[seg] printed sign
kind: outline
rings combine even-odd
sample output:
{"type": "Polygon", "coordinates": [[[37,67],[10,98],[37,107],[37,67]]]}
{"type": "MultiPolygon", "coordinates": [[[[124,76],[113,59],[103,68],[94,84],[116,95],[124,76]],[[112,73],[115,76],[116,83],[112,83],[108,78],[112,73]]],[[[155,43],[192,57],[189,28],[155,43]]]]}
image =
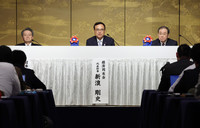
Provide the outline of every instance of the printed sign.
{"type": "Polygon", "coordinates": [[[108,64],[106,60],[104,59],[94,59],[93,62],[92,67],[93,65],[92,76],[92,90],[93,100],[93,104],[108,104],[108,64]]]}

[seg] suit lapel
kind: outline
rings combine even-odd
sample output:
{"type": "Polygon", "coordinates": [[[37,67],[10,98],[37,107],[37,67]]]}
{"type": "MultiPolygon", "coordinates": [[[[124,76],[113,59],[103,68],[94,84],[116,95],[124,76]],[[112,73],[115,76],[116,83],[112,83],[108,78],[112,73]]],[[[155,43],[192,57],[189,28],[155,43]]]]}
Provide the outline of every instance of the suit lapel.
{"type": "Polygon", "coordinates": [[[106,44],[106,35],[105,37],[104,35],[103,40],[102,46],[105,46],[106,44]]]}
{"type": "Polygon", "coordinates": [[[166,46],[170,45],[169,44],[169,39],[167,39],[166,46]]]}
{"type": "Polygon", "coordinates": [[[161,46],[160,40],[158,38],[157,40],[157,45],[160,46],[161,46]]]}
{"type": "Polygon", "coordinates": [[[97,39],[96,35],[95,37],[94,35],[94,41],[96,46],[98,46],[97,39]]]}

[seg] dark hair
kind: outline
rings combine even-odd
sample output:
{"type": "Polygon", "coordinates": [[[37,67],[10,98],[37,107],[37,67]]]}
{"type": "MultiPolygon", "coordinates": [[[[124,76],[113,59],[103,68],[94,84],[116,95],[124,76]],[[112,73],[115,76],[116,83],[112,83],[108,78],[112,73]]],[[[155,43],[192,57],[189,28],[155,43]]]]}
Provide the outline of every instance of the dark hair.
{"type": "Polygon", "coordinates": [[[169,35],[170,31],[169,28],[165,26],[162,26],[158,28],[158,32],[159,34],[159,30],[164,28],[167,29],[169,35]]]}
{"type": "Polygon", "coordinates": [[[98,24],[102,24],[104,27],[105,30],[106,28],[106,27],[104,23],[102,22],[96,22],[93,27],[95,31],[95,26],[100,25],[98,24]]]}
{"type": "Polygon", "coordinates": [[[190,45],[184,44],[183,44],[179,46],[177,50],[177,52],[179,56],[180,57],[185,56],[186,57],[190,57],[191,49],[189,46],[190,45]]]}
{"type": "Polygon", "coordinates": [[[194,45],[191,50],[191,57],[193,60],[195,62],[199,64],[200,64],[200,43],[198,43],[194,45]]]}
{"type": "Polygon", "coordinates": [[[31,35],[34,36],[34,33],[32,29],[28,27],[26,28],[25,29],[21,31],[21,36],[23,36],[24,31],[28,30],[29,31],[33,34],[31,35]]]}
{"type": "Polygon", "coordinates": [[[1,45],[0,48],[0,62],[5,62],[12,63],[12,51],[9,47],[5,45],[1,45]]]}
{"type": "Polygon", "coordinates": [[[25,63],[27,58],[25,53],[23,51],[19,50],[14,50],[13,53],[13,64],[15,65],[24,66],[25,63]]]}

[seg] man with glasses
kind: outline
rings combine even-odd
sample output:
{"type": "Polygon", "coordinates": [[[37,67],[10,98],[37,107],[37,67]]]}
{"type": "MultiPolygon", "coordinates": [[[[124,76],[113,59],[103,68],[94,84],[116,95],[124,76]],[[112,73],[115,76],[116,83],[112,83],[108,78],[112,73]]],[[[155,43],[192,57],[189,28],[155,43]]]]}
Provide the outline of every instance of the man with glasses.
{"type": "Polygon", "coordinates": [[[169,36],[170,31],[168,27],[164,26],[161,26],[158,30],[158,36],[159,38],[153,41],[151,46],[177,46],[177,41],[170,39],[169,36]]]}
{"type": "Polygon", "coordinates": [[[107,36],[105,36],[105,32],[106,28],[105,24],[102,22],[96,22],[93,27],[94,29],[94,34],[96,35],[90,38],[86,41],[86,46],[115,46],[114,41],[115,40],[107,36]]]}

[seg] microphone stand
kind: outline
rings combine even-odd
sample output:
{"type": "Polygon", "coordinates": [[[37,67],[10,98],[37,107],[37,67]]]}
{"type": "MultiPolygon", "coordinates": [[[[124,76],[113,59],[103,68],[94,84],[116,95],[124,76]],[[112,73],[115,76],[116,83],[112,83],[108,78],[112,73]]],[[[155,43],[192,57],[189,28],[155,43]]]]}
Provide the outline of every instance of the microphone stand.
{"type": "Polygon", "coordinates": [[[179,36],[184,38],[188,43],[189,41],[189,44],[193,46],[193,45],[188,39],[187,40],[184,36],[180,35],[179,36]]]}
{"type": "Polygon", "coordinates": [[[113,39],[116,44],[119,46],[121,46],[114,40],[116,39],[112,38],[109,34],[107,34],[107,36],[113,39]]]}

